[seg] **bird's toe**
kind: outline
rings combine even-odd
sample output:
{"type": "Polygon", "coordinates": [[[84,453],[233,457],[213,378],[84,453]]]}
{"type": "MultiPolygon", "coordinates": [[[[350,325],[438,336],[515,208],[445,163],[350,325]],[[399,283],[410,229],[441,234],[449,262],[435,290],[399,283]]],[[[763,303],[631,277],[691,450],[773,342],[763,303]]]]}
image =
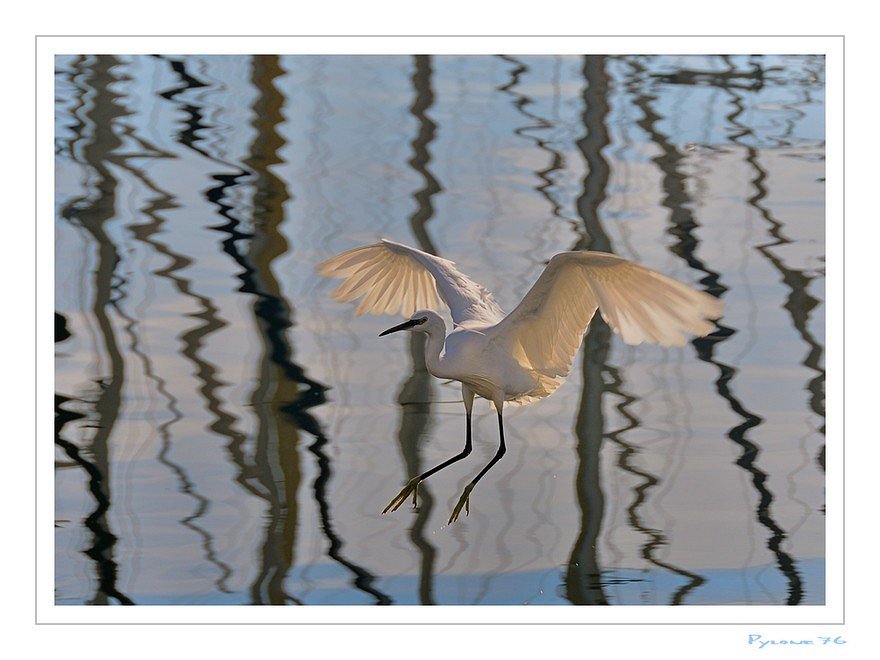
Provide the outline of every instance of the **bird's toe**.
{"type": "Polygon", "coordinates": [[[464,508],[466,516],[469,516],[469,497],[474,485],[469,483],[464,490],[449,519],[448,524],[451,524],[459,518],[462,508],[464,508]]]}
{"type": "Polygon", "coordinates": [[[391,501],[382,512],[383,515],[390,511],[396,511],[409,496],[411,493],[413,500],[413,507],[417,507],[418,487],[421,480],[417,477],[410,480],[404,487],[391,501]]]}

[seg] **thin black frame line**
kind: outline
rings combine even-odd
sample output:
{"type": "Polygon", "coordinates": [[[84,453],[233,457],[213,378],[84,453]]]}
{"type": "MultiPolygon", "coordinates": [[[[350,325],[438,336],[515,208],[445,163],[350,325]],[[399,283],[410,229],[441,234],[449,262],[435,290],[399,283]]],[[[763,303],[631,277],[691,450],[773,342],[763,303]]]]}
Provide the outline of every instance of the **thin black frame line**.
{"type": "MultiPolygon", "coordinates": [[[[36,279],[39,272],[38,213],[39,147],[38,103],[39,97],[39,39],[50,37],[105,38],[206,38],[245,37],[249,38],[296,37],[336,37],[345,38],[366,37],[370,38],[475,37],[479,36],[544,38],[549,37],[573,38],[602,37],[658,37],[671,38],[692,37],[727,38],[744,37],[837,38],[841,39],[841,111],[842,123],[841,197],[842,259],[845,264],[846,241],[845,202],[845,119],[846,97],[845,64],[846,35],[535,35],[43,35],[35,34],[34,51],[34,106],[35,183],[34,187],[35,215],[34,235],[35,275],[35,437],[37,433],[39,389],[37,325],[38,321],[39,301],[36,291],[36,279]]],[[[629,622],[367,622],[143,622],[41,622],[38,618],[38,577],[35,569],[34,625],[301,625],[488,625],[492,626],[527,625],[629,626],[634,625],[657,626],[702,626],[791,625],[795,626],[816,625],[846,625],[846,567],[845,563],[846,525],[845,488],[842,493],[842,554],[842,620],[838,622],[781,622],[771,623],[763,621],[741,623],[735,622],[641,622],[637,624],[629,622]]],[[[845,438],[845,267],[842,271],[842,379],[841,388],[843,400],[841,408],[842,440],[845,438]]],[[[38,530],[38,504],[39,488],[38,437],[35,438],[35,567],[38,530]]],[[[842,477],[845,483],[845,440],[841,445],[842,477]]]]}

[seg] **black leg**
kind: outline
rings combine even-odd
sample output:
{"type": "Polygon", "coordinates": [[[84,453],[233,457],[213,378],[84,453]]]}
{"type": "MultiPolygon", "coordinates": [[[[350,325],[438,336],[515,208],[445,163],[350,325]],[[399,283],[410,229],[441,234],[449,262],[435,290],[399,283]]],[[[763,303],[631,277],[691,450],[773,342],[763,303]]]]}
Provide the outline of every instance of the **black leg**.
{"type": "Polygon", "coordinates": [[[435,473],[464,458],[470,454],[472,450],[472,423],[471,412],[468,411],[466,417],[466,441],[464,449],[458,454],[436,466],[411,479],[395,498],[386,506],[382,513],[384,514],[389,511],[393,511],[400,507],[411,493],[413,497],[413,506],[417,505],[418,487],[419,483],[435,473]]]}
{"type": "Polygon", "coordinates": [[[466,416],[466,441],[465,446],[461,453],[453,457],[418,476],[418,480],[423,480],[442,469],[464,458],[470,454],[472,450],[472,430],[471,425],[472,421],[470,412],[466,416]]]}
{"type": "Polygon", "coordinates": [[[458,517],[463,506],[468,516],[469,514],[469,497],[470,493],[478,482],[501,458],[506,453],[506,448],[504,438],[502,413],[500,407],[498,413],[500,444],[498,450],[491,460],[476,476],[465,488],[448,522],[450,524],[455,521],[458,517]]]}

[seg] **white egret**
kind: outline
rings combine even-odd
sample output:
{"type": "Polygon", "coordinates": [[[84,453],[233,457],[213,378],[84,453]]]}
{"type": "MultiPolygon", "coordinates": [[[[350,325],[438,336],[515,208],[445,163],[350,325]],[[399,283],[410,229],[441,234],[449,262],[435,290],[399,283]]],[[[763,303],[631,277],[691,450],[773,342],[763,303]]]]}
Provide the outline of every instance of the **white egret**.
{"type": "Polygon", "coordinates": [[[504,404],[524,405],[550,395],[563,383],[589,324],[597,309],[611,328],[629,344],[652,343],[668,346],[684,346],[687,333],[703,337],[715,328],[709,320],[720,318],[723,306],[716,298],[631,261],[603,252],[565,252],[555,255],[525,297],[513,311],[506,316],[487,290],[458,271],[452,262],[386,239],[380,242],[346,251],[316,266],[321,275],[345,280],[331,293],[338,301],[347,302],[363,297],[355,314],[402,314],[410,319],[381,333],[379,337],[402,330],[427,334],[426,368],[435,377],[460,381],[466,414],[466,445],[461,453],[411,479],[382,513],[397,509],[411,494],[416,505],[418,484],[436,472],[466,457],[471,451],[471,415],[475,395],[489,400],[497,412],[500,444],[494,457],[467,486],[448,520],[450,524],[457,519],[463,506],[469,514],[469,495],[479,480],[506,453],[502,414],[504,404]],[[445,322],[438,313],[443,303],[450,309],[454,329],[447,335],[445,322]]]}

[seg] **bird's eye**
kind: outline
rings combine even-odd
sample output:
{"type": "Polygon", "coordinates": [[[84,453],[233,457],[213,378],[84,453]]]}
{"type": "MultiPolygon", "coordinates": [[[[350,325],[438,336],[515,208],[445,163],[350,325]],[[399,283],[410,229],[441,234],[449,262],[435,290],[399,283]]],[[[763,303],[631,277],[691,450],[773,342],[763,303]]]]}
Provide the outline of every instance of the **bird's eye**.
{"type": "Polygon", "coordinates": [[[423,317],[417,320],[419,324],[423,324],[427,322],[427,317],[423,317]]]}

